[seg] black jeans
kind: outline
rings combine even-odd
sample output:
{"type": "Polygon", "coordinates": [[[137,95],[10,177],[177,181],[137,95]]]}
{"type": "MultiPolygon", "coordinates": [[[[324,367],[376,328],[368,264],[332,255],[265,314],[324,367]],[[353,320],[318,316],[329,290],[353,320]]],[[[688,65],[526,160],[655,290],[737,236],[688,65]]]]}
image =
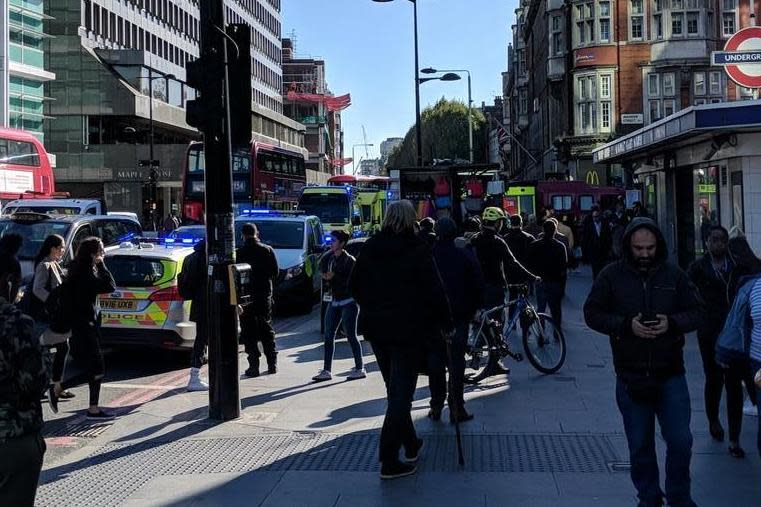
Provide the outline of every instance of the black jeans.
{"type": "Polygon", "coordinates": [[[46,450],[46,445],[40,433],[36,432],[18,437],[11,438],[0,444],[0,505],[4,506],[25,507],[33,507],[41,469],[43,464],[43,457],[46,450]]]}
{"type": "Polygon", "coordinates": [[[241,319],[241,341],[243,341],[250,365],[258,367],[260,358],[262,354],[259,349],[258,344],[260,341],[268,364],[273,366],[277,364],[277,352],[275,342],[275,334],[272,322],[272,315],[271,310],[257,315],[244,313],[241,319]]]}
{"type": "Polygon", "coordinates": [[[723,369],[715,361],[715,344],[720,330],[710,329],[701,329],[697,333],[705,377],[704,396],[706,413],[709,423],[719,422],[719,408],[723,390],[726,390],[726,397],[729,441],[737,442],[741,431],[743,415],[743,394],[742,381],[747,376],[745,371],[741,372],[731,369],[723,369]]]}
{"type": "Polygon", "coordinates": [[[451,360],[449,368],[449,391],[448,404],[451,411],[454,406],[459,410],[464,409],[464,388],[465,362],[465,350],[467,342],[469,325],[467,322],[456,326],[455,334],[451,341],[450,348],[451,360]]]}
{"type": "Polygon", "coordinates": [[[64,390],[87,382],[89,387],[89,402],[91,406],[97,406],[99,402],[100,387],[105,373],[105,365],[100,343],[100,325],[92,322],[78,325],[72,327],[72,336],[70,340],[71,354],[75,364],[83,369],[83,373],[62,382],[61,385],[64,390]]]}
{"type": "Polygon", "coordinates": [[[52,382],[61,382],[63,377],[66,359],[69,349],[68,342],[66,341],[56,344],[54,347],[56,350],[52,364],[51,377],[52,382]]]}
{"type": "Polygon", "coordinates": [[[431,339],[427,345],[427,371],[429,378],[429,387],[431,396],[430,407],[433,409],[442,409],[447,395],[446,369],[447,365],[446,345],[442,337],[437,337],[431,339]]]}
{"type": "Polygon", "coordinates": [[[381,463],[393,463],[399,461],[399,451],[403,445],[407,449],[413,449],[417,443],[417,436],[411,416],[411,407],[417,380],[422,351],[414,347],[403,347],[373,340],[367,333],[387,390],[387,407],[381,433],[379,455],[381,463]]]}
{"type": "Polygon", "coordinates": [[[564,295],[564,284],[561,282],[545,282],[537,285],[536,295],[537,301],[537,312],[544,313],[548,304],[553,319],[558,328],[562,328],[562,299],[564,295]]]}
{"type": "Polygon", "coordinates": [[[193,368],[201,368],[203,364],[205,354],[208,343],[207,326],[207,322],[196,322],[196,335],[193,348],[190,367],[193,368]]]}

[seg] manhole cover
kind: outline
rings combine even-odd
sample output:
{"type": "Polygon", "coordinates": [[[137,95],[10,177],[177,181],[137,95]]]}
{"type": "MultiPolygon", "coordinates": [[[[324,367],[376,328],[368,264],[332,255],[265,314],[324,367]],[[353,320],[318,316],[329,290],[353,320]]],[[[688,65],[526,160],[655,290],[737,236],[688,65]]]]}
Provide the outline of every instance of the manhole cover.
{"type": "Polygon", "coordinates": [[[46,424],[43,428],[43,437],[47,438],[56,437],[96,438],[108,429],[113,423],[109,423],[81,421],[73,423],[60,422],[60,424],[54,421],[46,424]]]}

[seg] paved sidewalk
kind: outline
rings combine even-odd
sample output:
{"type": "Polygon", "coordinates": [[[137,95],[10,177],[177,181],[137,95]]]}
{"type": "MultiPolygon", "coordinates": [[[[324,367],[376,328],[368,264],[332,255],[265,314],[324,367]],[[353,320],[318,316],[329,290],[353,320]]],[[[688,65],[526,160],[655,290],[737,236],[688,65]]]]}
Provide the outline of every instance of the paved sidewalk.
{"type": "MultiPolygon", "coordinates": [[[[378,478],[377,447],[379,430],[385,406],[383,385],[368,343],[363,343],[369,374],[367,379],[348,383],[342,375],[354,365],[345,339],[337,343],[334,381],[314,385],[310,380],[322,364],[322,345],[315,311],[310,319],[295,319],[278,335],[280,374],[241,381],[242,418],[219,425],[206,419],[207,397],[202,393],[167,392],[118,419],[83,448],[45,466],[37,503],[41,506],[279,506],[580,506],[632,506],[637,504],[625,465],[628,456],[614,397],[611,357],[607,339],[586,330],[580,311],[590,283],[588,272],[571,275],[565,309],[568,358],[562,370],[554,376],[539,376],[528,363],[513,364],[509,382],[502,376],[468,391],[467,407],[477,418],[463,426],[466,464],[461,471],[456,462],[453,427],[446,423],[433,423],[426,418],[428,403],[427,379],[421,376],[413,408],[417,429],[427,441],[417,476],[384,483],[378,478]]],[[[761,506],[761,463],[755,451],[755,418],[746,417],[742,443],[749,456],[744,460],[732,459],[725,446],[709,440],[702,399],[702,372],[696,343],[690,339],[686,355],[693,406],[693,493],[699,506],[761,506]]],[[[659,453],[663,464],[663,447],[659,441],[659,453]]]]}

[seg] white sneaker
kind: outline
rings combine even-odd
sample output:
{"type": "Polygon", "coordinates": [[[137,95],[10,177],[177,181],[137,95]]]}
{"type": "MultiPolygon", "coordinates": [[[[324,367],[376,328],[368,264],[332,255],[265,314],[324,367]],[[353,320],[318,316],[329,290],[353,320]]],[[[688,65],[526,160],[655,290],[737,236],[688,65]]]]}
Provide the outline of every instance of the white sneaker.
{"type": "Polygon", "coordinates": [[[349,373],[347,377],[348,381],[349,380],[363,379],[366,378],[366,373],[364,369],[364,368],[359,369],[355,368],[352,368],[349,373]]]}
{"type": "Polygon", "coordinates": [[[209,385],[200,378],[200,373],[199,369],[195,368],[191,368],[189,381],[187,387],[187,392],[192,392],[209,391],[209,385]]]}
{"type": "Polygon", "coordinates": [[[316,376],[312,377],[312,380],[316,382],[320,382],[332,380],[332,375],[330,371],[326,370],[320,370],[318,374],[316,376]]]}
{"type": "Polygon", "coordinates": [[[757,407],[750,402],[750,400],[746,399],[743,408],[743,414],[747,416],[758,416],[758,411],[757,407]]]}

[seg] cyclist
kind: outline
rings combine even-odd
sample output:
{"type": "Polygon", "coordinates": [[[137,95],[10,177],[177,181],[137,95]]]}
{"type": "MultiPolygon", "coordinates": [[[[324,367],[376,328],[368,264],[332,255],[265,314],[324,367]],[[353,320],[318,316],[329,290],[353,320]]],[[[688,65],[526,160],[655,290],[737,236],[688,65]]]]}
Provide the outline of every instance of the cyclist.
{"type": "Polygon", "coordinates": [[[500,207],[487,207],[482,214],[482,222],[481,231],[472,238],[471,242],[481,266],[485,281],[484,304],[489,308],[503,304],[505,300],[505,292],[509,280],[514,283],[517,279],[518,283],[534,281],[538,282],[541,279],[529,271],[520,263],[516,259],[508,246],[499,234],[507,218],[507,214],[500,207]]]}

